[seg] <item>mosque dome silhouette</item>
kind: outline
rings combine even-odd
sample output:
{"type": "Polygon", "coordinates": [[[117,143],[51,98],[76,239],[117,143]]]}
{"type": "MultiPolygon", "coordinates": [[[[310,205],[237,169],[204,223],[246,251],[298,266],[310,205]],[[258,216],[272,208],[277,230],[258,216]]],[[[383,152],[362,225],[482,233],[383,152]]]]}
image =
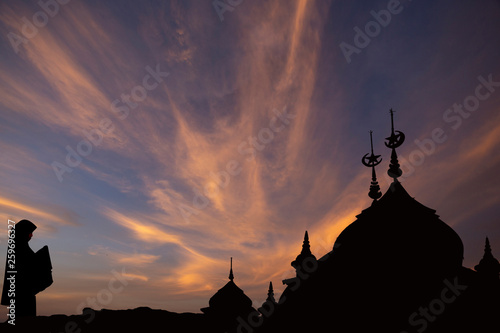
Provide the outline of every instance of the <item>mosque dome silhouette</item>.
{"type": "Polygon", "coordinates": [[[462,267],[463,253],[463,244],[457,233],[449,226],[438,218],[434,210],[423,205],[409,195],[397,179],[391,185],[383,197],[355,217],[358,218],[341,232],[334,245],[337,265],[343,264],[352,269],[361,265],[365,268],[385,262],[384,271],[391,271],[395,269],[401,273],[418,274],[428,272],[434,277],[440,279],[444,276],[456,273],[462,267]]]}
{"type": "Polygon", "coordinates": [[[246,316],[251,313],[256,311],[252,306],[252,300],[244,294],[243,290],[238,287],[234,282],[234,276],[232,266],[232,256],[231,258],[230,270],[229,277],[229,281],[210,298],[209,303],[209,307],[201,308],[201,310],[207,317],[211,327],[217,328],[222,331],[231,331],[236,327],[237,323],[234,319],[239,316],[246,316]]]}
{"type": "Polygon", "coordinates": [[[234,277],[232,269],[232,257],[231,259],[231,265],[229,279],[230,281],[228,282],[211,297],[209,301],[209,307],[201,309],[207,314],[216,311],[240,313],[241,312],[247,310],[252,307],[252,300],[248,296],[244,294],[243,290],[238,287],[234,282],[234,277]]]}
{"type": "MultiPolygon", "coordinates": [[[[395,149],[404,142],[405,137],[402,132],[394,130],[393,112],[391,108],[391,123],[392,133],[387,139],[386,146],[392,150],[388,175],[393,178],[393,182],[382,198],[376,177],[375,168],[381,161],[380,155],[373,155],[372,133],[370,130],[371,155],[366,154],[362,160],[364,165],[372,168],[372,182],[370,188],[369,195],[373,200],[373,204],[356,216],[356,220],[342,231],[334,245],[337,269],[353,271],[362,266],[364,270],[377,269],[382,262],[385,273],[393,272],[392,276],[399,280],[405,275],[417,276],[421,279],[440,279],[451,274],[456,274],[462,266],[463,256],[463,244],[458,234],[435,214],[436,211],[425,206],[409,195],[398,180],[402,174],[395,149]]],[[[393,283],[389,278],[387,283],[393,283]]]]}

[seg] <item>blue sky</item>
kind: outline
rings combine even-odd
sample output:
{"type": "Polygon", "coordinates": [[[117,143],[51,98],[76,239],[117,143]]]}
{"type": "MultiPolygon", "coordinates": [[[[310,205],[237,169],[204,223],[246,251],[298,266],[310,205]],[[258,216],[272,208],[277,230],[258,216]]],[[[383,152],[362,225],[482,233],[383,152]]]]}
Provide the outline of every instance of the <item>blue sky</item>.
{"type": "MultiPolygon", "coordinates": [[[[235,281],[257,304],[265,299],[268,282],[273,281],[278,295],[282,290],[280,280],[292,276],[290,263],[298,254],[305,229],[309,231],[312,251],[318,257],[330,251],[338,234],[369,204],[370,171],[359,162],[369,150],[369,130],[373,130],[374,150],[384,158],[376,170],[383,193],[387,189],[390,152],[382,143],[390,133],[389,109],[394,108],[396,128],[406,133],[406,141],[398,150],[404,174],[401,181],[411,195],[434,210],[460,234],[465,246],[464,266],[473,267],[481,259],[485,237],[489,236],[495,256],[500,257],[499,209],[500,75],[498,34],[500,18],[500,2],[488,1],[348,1],[72,1],[50,2],[45,11],[36,1],[0,2],[0,185],[0,210],[3,221],[28,218],[38,226],[31,244],[33,250],[49,244],[54,266],[54,285],[38,296],[38,314],[77,313],[81,304],[97,297],[97,307],[120,309],[142,306],[195,313],[208,304],[209,297],[227,281],[229,258],[234,257],[235,281]],[[111,298],[105,298],[117,273],[127,279],[123,289],[111,288],[111,298]],[[348,44],[358,51],[347,55],[341,46],[348,44]]],[[[0,258],[6,254],[6,233],[0,233],[0,258]]]]}

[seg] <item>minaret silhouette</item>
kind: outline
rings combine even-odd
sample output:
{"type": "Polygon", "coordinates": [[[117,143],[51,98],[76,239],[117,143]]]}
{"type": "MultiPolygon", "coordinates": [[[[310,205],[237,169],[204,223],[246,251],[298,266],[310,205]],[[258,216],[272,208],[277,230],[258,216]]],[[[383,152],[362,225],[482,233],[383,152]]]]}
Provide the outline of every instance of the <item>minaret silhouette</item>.
{"type": "Polygon", "coordinates": [[[267,297],[266,301],[273,302],[271,303],[276,303],[276,301],[274,297],[274,293],[272,281],[270,281],[269,286],[267,297]]]}
{"type": "Polygon", "coordinates": [[[500,265],[499,261],[492,255],[491,248],[488,237],[486,237],[484,253],[483,258],[481,259],[479,264],[474,267],[480,276],[489,280],[494,280],[499,281],[500,265]]]}
{"type": "Polygon", "coordinates": [[[232,266],[232,256],[230,259],[230,270],[229,277],[228,277],[230,281],[233,281],[234,280],[234,276],[232,266]]]}
{"type": "Polygon", "coordinates": [[[311,258],[316,261],[316,258],[312,253],[310,249],[309,237],[308,234],[307,229],[305,232],[301,253],[297,256],[295,260],[291,262],[291,266],[295,268],[297,271],[301,267],[303,263],[307,258],[311,258]]]}

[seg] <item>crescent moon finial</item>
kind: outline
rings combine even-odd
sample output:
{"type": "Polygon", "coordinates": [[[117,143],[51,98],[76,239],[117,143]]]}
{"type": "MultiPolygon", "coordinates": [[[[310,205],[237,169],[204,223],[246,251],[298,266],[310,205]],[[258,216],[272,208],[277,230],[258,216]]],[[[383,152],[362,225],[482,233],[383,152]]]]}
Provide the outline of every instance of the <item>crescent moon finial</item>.
{"type": "Polygon", "coordinates": [[[395,148],[396,148],[402,145],[405,139],[405,136],[403,132],[396,130],[394,130],[394,123],[393,116],[394,112],[391,107],[390,111],[391,119],[391,135],[385,139],[388,141],[384,143],[388,148],[392,149],[391,156],[390,164],[389,166],[388,175],[396,181],[398,177],[402,176],[402,171],[399,164],[397,154],[395,148]]]}
{"type": "Polygon", "coordinates": [[[372,135],[373,131],[369,130],[370,138],[371,154],[368,153],[363,156],[362,161],[363,165],[367,166],[372,168],[372,181],[370,186],[370,190],[368,194],[370,198],[376,200],[382,196],[382,193],[380,192],[380,188],[376,179],[375,166],[379,164],[382,160],[379,155],[375,155],[373,151],[373,144],[372,135]]]}
{"type": "Polygon", "coordinates": [[[379,164],[382,160],[382,158],[380,158],[380,155],[375,155],[373,152],[373,146],[372,135],[373,131],[370,130],[370,137],[371,153],[372,154],[368,153],[363,156],[362,161],[363,165],[367,166],[368,167],[373,167],[379,164]]]}

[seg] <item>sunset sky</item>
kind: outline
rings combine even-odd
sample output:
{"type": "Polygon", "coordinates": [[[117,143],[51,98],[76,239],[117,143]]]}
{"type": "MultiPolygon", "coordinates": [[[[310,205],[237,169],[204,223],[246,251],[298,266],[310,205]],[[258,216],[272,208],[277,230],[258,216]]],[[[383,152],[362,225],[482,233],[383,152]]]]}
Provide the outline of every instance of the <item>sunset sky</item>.
{"type": "MultiPolygon", "coordinates": [[[[367,196],[372,173],[360,161],[370,151],[369,130],[373,130],[374,150],[384,159],[376,169],[382,192],[388,190],[390,150],[383,143],[391,131],[389,109],[395,109],[395,128],[406,133],[406,141],[398,150],[404,174],[400,179],[407,191],[457,231],[465,246],[464,266],[472,268],[482,258],[485,236],[489,237],[495,257],[500,258],[500,1],[414,0],[352,1],[232,0],[152,1],[42,0],[46,8],[34,1],[0,1],[0,230],[0,258],[2,274],[7,245],[7,220],[31,219],[38,227],[30,244],[35,251],[47,244],[52,256],[54,284],[38,296],[38,315],[75,314],[85,307],[123,309],[146,306],[180,312],[197,312],[226,281],[232,256],[235,281],[258,306],[265,300],[269,281],[273,281],[278,298],[284,287],[280,280],[294,276],[290,263],[300,251],[304,231],[308,229],[313,253],[319,258],[332,249],[336,237],[372,200],[367,196]],[[119,274],[124,287],[114,280],[119,274]]],[[[6,307],[1,306],[0,319],[5,317],[6,307]]],[[[389,263],[380,258],[381,271],[389,263]]]]}

